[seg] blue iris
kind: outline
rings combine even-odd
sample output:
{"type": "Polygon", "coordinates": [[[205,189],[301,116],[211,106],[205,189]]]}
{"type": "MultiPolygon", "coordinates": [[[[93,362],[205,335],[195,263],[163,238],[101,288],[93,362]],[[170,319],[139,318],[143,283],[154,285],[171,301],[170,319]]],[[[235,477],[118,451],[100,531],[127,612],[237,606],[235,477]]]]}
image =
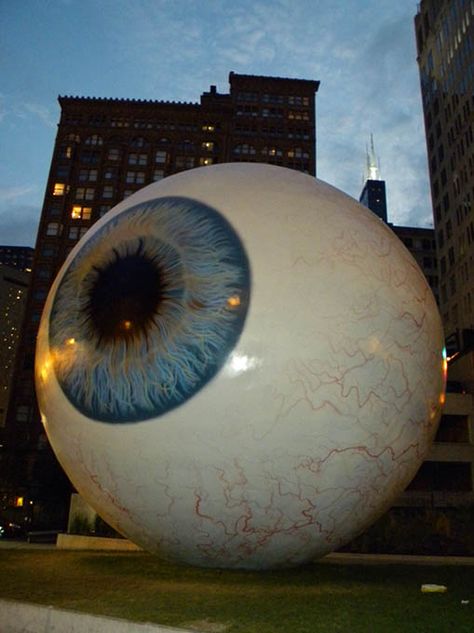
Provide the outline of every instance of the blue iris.
{"type": "Polygon", "coordinates": [[[198,201],[181,197],[164,197],[137,205],[110,219],[80,248],[66,270],[56,292],[50,316],[49,338],[56,376],[63,391],[72,404],[89,418],[112,423],[135,422],[155,418],[180,405],[202,388],[219,370],[236,344],[243,328],[248,306],[250,290],[250,269],[248,259],[239,237],[228,221],[216,210],[198,201]]]}

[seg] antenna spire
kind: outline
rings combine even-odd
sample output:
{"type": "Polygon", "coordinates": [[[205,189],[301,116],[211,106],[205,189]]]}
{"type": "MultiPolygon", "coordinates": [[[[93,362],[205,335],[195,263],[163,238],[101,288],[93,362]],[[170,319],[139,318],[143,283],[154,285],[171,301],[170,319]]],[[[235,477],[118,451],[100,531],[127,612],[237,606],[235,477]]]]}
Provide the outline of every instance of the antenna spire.
{"type": "Polygon", "coordinates": [[[379,162],[376,155],[374,145],[373,135],[371,132],[370,139],[370,148],[366,147],[366,159],[367,163],[366,170],[366,180],[380,180],[379,173],[380,169],[379,162]]]}

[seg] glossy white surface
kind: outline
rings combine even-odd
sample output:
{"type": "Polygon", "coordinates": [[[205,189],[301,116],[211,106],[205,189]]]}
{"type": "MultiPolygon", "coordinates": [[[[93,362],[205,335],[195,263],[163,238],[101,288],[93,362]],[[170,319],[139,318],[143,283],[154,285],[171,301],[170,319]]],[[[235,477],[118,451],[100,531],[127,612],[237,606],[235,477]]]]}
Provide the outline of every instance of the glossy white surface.
{"type": "MultiPolygon", "coordinates": [[[[194,169],[146,187],[110,212],[114,215],[139,202],[163,196],[186,196],[213,206],[229,220],[243,242],[250,261],[252,278],[250,305],[242,336],[219,374],[187,402],[153,421],[116,425],[90,420],[74,409],[57,383],[48,346],[48,316],[61,271],[50,293],[41,324],[37,350],[37,387],[46,431],[59,460],[82,496],[111,524],[137,544],[177,560],[205,566],[262,568],[303,563],[342,546],[384,512],[408,484],[426,455],[438,423],[443,395],[443,336],[437,308],[425,278],[402,243],[375,215],[333,187],[297,172],[271,166],[241,163],[194,169]]],[[[84,238],[86,242],[98,229],[98,222],[84,238]]]]}

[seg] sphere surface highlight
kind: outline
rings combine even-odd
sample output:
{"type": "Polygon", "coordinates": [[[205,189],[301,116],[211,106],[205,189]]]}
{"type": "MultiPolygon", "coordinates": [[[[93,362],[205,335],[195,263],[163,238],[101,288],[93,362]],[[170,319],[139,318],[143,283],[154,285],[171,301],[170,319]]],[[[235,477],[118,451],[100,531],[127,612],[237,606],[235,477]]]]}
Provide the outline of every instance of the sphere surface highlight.
{"type": "Polygon", "coordinates": [[[268,165],[237,163],[194,169],[149,185],[119,204],[93,226],[69,255],[50,291],[40,325],[36,358],[36,385],[43,423],[56,455],[79,493],[118,531],[147,550],[176,561],[205,566],[260,569],[301,564],[343,546],[386,511],[411,480],[427,454],[438,425],[444,394],[446,361],[443,357],[443,333],[436,304],[423,273],[395,234],[370,211],[330,185],[298,172],[268,165]]]}

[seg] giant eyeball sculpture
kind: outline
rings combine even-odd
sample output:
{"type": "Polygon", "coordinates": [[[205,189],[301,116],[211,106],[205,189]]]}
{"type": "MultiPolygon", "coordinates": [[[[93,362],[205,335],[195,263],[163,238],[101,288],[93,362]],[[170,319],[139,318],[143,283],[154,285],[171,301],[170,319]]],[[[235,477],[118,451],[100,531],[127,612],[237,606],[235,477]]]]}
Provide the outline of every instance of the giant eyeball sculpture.
{"type": "Polygon", "coordinates": [[[78,491],[108,523],[137,544],[169,559],[202,566],[259,569],[302,564],[342,546],[385,512],[412,479],[428,451],[438,424],[446,384],[442,329],[436,305],[425,278],[399,239],[374,214],[331,186],[306,175],[279,167],[240,163],[193,169],[144,188],[118,205],[93,226],[68,257],[52,287],[43,314],[37,343],[36,374],[42,420],[56,455],[78,491]]]}

